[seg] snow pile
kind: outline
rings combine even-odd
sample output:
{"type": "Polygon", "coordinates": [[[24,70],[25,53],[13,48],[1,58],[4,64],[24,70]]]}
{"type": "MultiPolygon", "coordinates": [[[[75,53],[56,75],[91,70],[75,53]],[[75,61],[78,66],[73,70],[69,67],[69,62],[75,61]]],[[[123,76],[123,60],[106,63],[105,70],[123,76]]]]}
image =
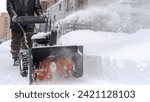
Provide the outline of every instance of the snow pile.
{"type": "Polygon", "coordinates": [[[114,33],[96,32],[87,30],[71,32],[61,37],[58,43],[62,43],[62,45],[83,45],[84,47],[84,72],[88,77],[88,75],[96,77],[102,79],[104,79],[113,83],[132,84],[150,84],[150,56],[150,45],[149,47],[150,39],[150,34],[149,36],[150,29],[146,29],[148,30],[142,30],[136,33],[132,34],[118,33],[114,33]]]}
{"type": "Polygon", "coordinates": [[[147,42],[149,42],[150,37],[149,32],[150,30],[142,30],[138,32],[133,34],[119,33],[98,32],[96,32],[88,30],[79,31],[71,32],[61,37],[58,43],[62,43],[64,45],[76,45],[74,44],[80,45],[84,45],[85,49],[85,53],[86,55],[95,56],[103,56],[101,55],[107,56],[107,55],[117,58],[115,57],[119,58],[123,57],[124,59],[127,55],[127,59],[131,58],[132,59],[150,59],[150,56],[146,56],[146,55],[150,54],[150,47],[149,47],[147,42]],[[143,53],[145,56],[142,56],[143,53]],[[125,52],[125,56],[124,54],[125,52]]]}
{"type": "Polygon", "coordinates": [[[11,40],[10,40],[3,42],[1,45],[8,47],[10,44],[11,40]]]}

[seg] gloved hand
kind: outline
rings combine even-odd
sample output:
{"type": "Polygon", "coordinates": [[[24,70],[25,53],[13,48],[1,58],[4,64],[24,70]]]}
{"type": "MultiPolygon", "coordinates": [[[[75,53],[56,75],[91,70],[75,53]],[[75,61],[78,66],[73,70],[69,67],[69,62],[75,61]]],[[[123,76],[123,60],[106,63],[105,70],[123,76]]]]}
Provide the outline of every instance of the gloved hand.
{"type": "Polygon", "coordinates": [[[17,15],[16,15],[12,17],[12,21],[15,22],[16,22],[17,15]]]}

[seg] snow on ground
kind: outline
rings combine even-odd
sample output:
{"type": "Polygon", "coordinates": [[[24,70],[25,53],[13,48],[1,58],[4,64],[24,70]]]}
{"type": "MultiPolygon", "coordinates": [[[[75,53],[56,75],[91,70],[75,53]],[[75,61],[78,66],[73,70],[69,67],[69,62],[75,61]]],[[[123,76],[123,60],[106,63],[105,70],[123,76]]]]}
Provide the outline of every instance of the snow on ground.
{"type": "Polygon", "coordinates": [[[106,80],[109,82],[113,83],[126,84],[149,84],[150,82],[150,53],[150,48],[149,43],[150,36],[149,34],[150,30],[142,30],[138,32],[133,34],[117,33],[96,32],[86,30],[84,31],[78,31],[72,32],[64,36],[60,39],[59,43],[61,43],[64,45],[76,45],[76,44],[80,45],[84,45],[84,68],[85,74],[88,73],[88,75],[98,77],[101,79],[106,80]]]}
{"type": "Polygon", "coordinates": [[[0,45],[0,67],[1,65],[0,71],[1,79],[0,77],[1,81],[0,79],[0,85],[17,85],[28,84],[28,80],[27,79],[20,76],[19,72],[19,68],[14,67],[12,66],[13,60],[11,59],[10,48],[10,41],[6,41],[8,42],[5,42],[1,44],[0,45]]]}
{"type": "MultiPolygon", "coordinates": [[[[83,30],[71,32],[65,35],[60,38],[58,44],[67,45],[83,45],[84,49],[84,74],[82,78],[77,79],[73,78],[65,79],[58,79],[46,81],[39,82],[33,83],[36,84],[85,84],[115,84],[150,84],[150,45],[149,47],[150,41],[150,29],[145,29],[132,34],[105,32],[96,32],[88,30],[83,30]]],[[[122,21],[125,27],[134,29],[133,28],[139,29],[140,28],[149,28],[149,14],[147,10],[149,6],[147,2],[143,4],[143,8],[132,8],[128,5],[121,2],[127,0],[118,0],[118,2],[114,2],[113,4],[101,7],[98,4],[98,7],[91,7],[76,12],[66,17],[62,22],[67,23],[72,23],[93,24],[97,23],[101,24],[101,27],[110,28],[116,27],[120,29],[121,23],[122,21]],[[131,12],[137,14],[140,16],[134,15],[133,20],[130,20],[131,16],[131,12]]],[[[15,84],[28,85],[28,78],[24,78],[20,75],[18,67],[12,67],[13,60],[11,59],[10,48],[10,40],[1,44],[0,45],[0,66],[1,64],[0,73],[1,77],[0,84],[5,85],[17,85],[15,84]]],[[[37,37],[35,38],[47,35],[46,33],[40,33],[34,37],[37,37]]]]}
{"type": "MultiPolygon", "coordinates": [[[[136,33],[132,34],[118,33],[96,32],[88,30],[84,30],[71,32],[65,35],[60,38],[58,44],[69,45],[83,45],[84,47],[84,73],[83,77],[78,79],[74,78],[64,79],[59,79],[39,82],[33,83],[36,84],[70,84],[84,85],[86,84],[90,85],[94,84],[98,85],[105,84],[126,84],[124,85],[133,84],[150,84],[150,45],[149,47],[150,39],[150,34],[149,36],[150,29],[146,29],[148,30],[141,30],[136,33]]],[[[19,68],[17,67],[13,67],[12,64],[11,56],[10,51],[10,41],[3,43],[0,46],[0,58],[1,66],[0,71],[1,77],[0,84],[14,84],[20,84],[24,85],[28,84],[28,79],[26,78],[22,78],[19,73],[19,68]]]]}
{"type": "Polygon", "coordinates": [[[147,30],[141,30],[133,34],[120,33],[104,32],[96,32],[88,30],[82,30],[69,33],[63,36],[58,42],[58,43],[62,43],[64,45],[76,44],[85,46],[85,53],[86,55],[95,56],[111,56],[117,58],[137,59],[143,60],[146,59],[150,60],[150,56],[145,56],[148,55],[150,52],[149,45],[148,41],[149,42],[150,37],[149,32],[150,31],[149,29],[147,30]],[[89,50],[89,46],[91,47],[89,50]],[[143,54],[144,51],[144,56],[143,54]]]}

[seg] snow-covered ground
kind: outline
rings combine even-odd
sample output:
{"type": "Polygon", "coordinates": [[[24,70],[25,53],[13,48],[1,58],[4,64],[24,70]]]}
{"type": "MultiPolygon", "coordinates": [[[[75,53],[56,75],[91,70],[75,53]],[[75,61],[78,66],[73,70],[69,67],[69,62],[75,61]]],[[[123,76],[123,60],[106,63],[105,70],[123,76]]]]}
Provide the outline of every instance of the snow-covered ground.
{"type": "Polygon", "coordinates": [[[20,77],[19,70],[19,68],[18,67],[14,67],[12,66],[13,60],[11,59],[10,48],[10,41],[6,41],[8,42],[5,42],[1,44],[0,45],[0,66],[1,64],[0,73],[1,77],[0,80],[1,78],[0,83],[2,85],[15,85],[24,84],[28,84],[28,80],[26,78],[20,77]]]}
{"type": "MultiPolygon", "coordinates": [[[[124,2],[125,0],[115,0],[119,1],[105,6],[90,7],[73,13],[62,20],[58,23],[73,23],[92,24],[96,24],[96,23],[100,24],[102,28],[106,28],[105,30],[100,32],[96,32],[88,30],[83,30],[71,32],[63,36],[58,40],[58,44],[65,45],[83,45],[84,49],[84,74],[82,78],[77,79],[73,78],[65,79],[58,79],[46,81],[39,82],[33,83],[36,84],[77,84],[77,85],[82,84],[95,84],[99,85],[104,84],[123,84],[127,85],[136,84],[150,84],[150,45],[149,47],[150,41],[150,29],[145,29],[150,27],[150,21],[149,23],[150,14],[148,11],[149,5],[148,0],[141,0],[141,2],[135,1],[131,2],[124,2]],[[114,27],[118,31],[127,31],[133,34],[107,32],[109,31],[113,31],[114,27]]],[[[13,67],[12,64],[13,60],[11,59],[10,48],[10,40],[1,44],[0,45],[0,66],[1,64],[0,73],[1,77],[0,84],[6,85],[15,84],[28,85],[28,78],[24,78],[20,75],[18,67],[13,67]]],[[[129,0],[127,1],[133,1],[129,0]]]]}
{"type": "MultiPolygon", "coordinates": [[[[71,32],[63,36],[59,39],[58,44],[69,45],[83,45],[84,47],[84,74],[82,78],[77,79],[73,78],[65,79],[58,79],[40,82],[34,83],[37,84],[71,84],[78,84],[76,85],[85,84],[91,85],[94,84],[98,85],[105,84],[126,84],[124,85],[132,84],[136,84],[134,85],[141,84],[150,84],[150,45],[149,47],[150,41],[150,37],[149,32],[150,34],[150,29],[144,29],[146,30],[141,30],[134,34],[116,33],[96,32],[88,30],[84,30],[71,32]]],[[[28,84],[28,78],[24,78],[20,76],[18,67],[13,67],[12,64],[11,56],[10,51],[10,41],[9,41],[2,43],[0,46],[0,59],[1,65],[0,71],[1,77],[0,84],[18,84],[24,85],[28,84]]]]}
{"type": "MultiPolygon", "coordinates": [[[[150,59],[150,50],[149,41],[150,37],[149,33],[150,31],[149,29],[147,30],[141,30],[133,34],[117,33],[96,32],[86,30],[84,31],[80,31],[72,32],[64,36],[60,39],[60,42],[64,45],[72,44],[73,45],[75,44],[84,45],[84,68],[85,74],[88,73],[87,75],[91,77],[91,76],[95,76],[95,78],[103,79],[104,80],[112,83],[125,84],[149,84],[150,82],[150,63],[149,65],[150,59]],[[68,42],[69,39],[69,44],[68,42]]],[[[96,82],[101,82],[100,80],[96,82]]]]}

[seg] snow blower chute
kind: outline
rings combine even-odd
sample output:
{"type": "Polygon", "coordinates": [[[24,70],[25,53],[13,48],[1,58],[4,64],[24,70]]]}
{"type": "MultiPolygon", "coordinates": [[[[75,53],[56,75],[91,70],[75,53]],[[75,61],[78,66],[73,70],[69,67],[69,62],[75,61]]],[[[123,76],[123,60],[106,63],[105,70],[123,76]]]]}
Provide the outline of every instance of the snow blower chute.
{"type": "MultiPolygon", "coordinates": [[[[47,32],[48,25],[48,21],[49,21],[47,17],[43,17],[27,16],[19,16],[21,17],[17,17],[16,21],[21,29],[23,33],[23,37],[26,47],[26,49],[21,49],[19,56],[20,62],[20,71],[21,75],[25,77],[28,76],[29,78],[29,84],[33,84],[32,83],[37,81],[38,80],[43,81],[41,80],[52,79],[53,77],[52,71],[54,74],[54,70],[57,74],[60,74],[60,76],[65,73],[65,77],[69,77],[72,76],[78,78],[83,76],[83,46],[71,45],[72,46],[60,46],[56,45],[57,37],[57,31],[53,30],[52,30],[49,32],[47,32]],[[28,47],[26,38],[26,34],[30,34],[35,32],[25,32],[25,31],[21,25],[23,23],[33,23],[33,24],[37,23],[41,23],[45,24],[45,32],[42,32],[44,33],[40,35],[44,36],[40,38],[38,37],[33,37],[32,39],[33,43],[33,47],[31,48],[28,47]]],[[[35,36],[41,34],[38,32],[40,34],[34,34],[35,36]]]]}

